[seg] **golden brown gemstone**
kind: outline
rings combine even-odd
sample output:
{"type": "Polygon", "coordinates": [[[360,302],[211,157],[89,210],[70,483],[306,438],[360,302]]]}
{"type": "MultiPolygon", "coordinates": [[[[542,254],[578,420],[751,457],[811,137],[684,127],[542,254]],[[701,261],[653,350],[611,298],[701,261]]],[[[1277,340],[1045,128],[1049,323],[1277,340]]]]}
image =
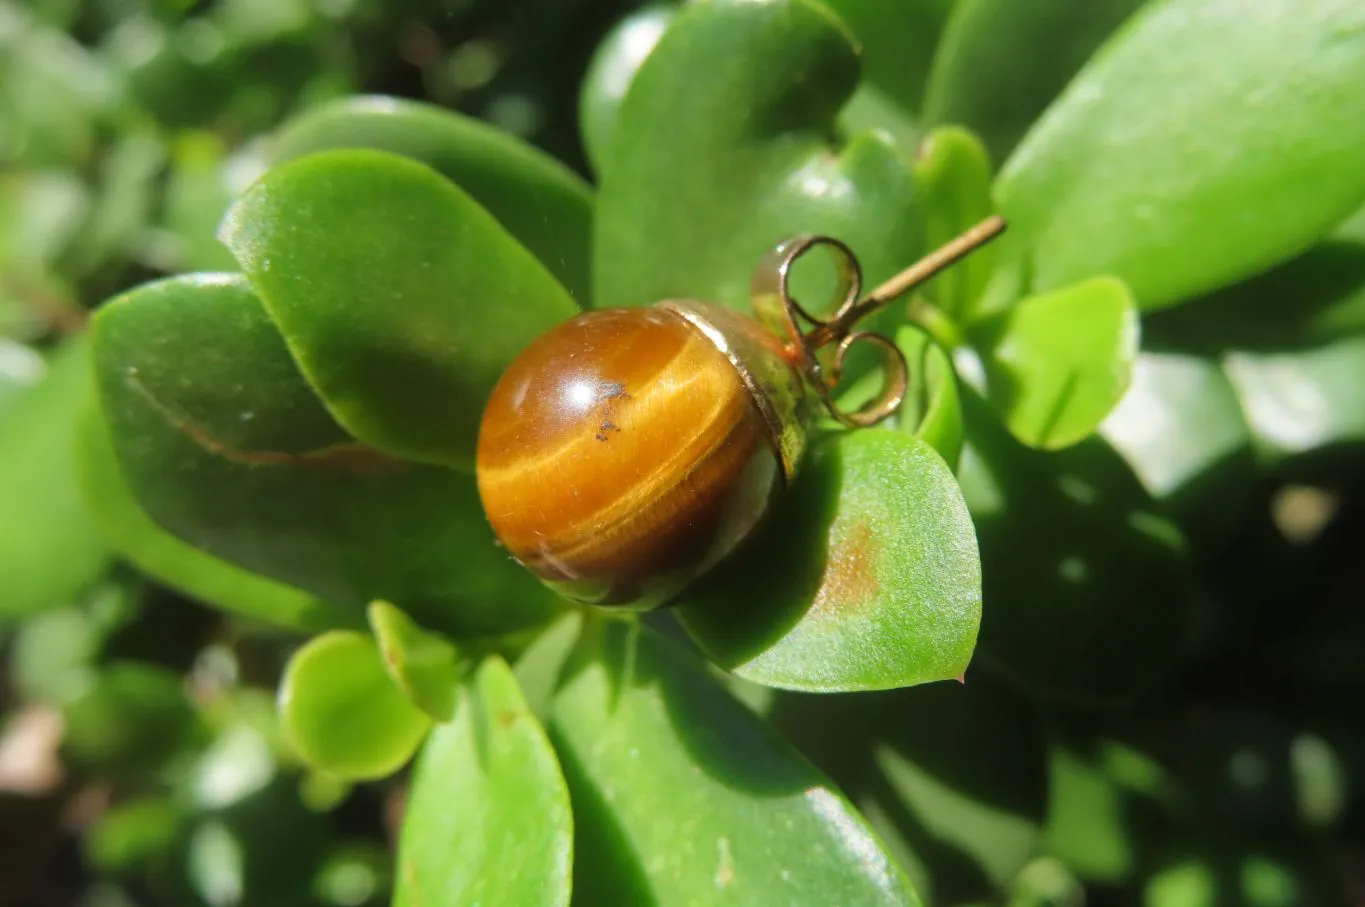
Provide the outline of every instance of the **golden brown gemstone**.
{"type": "Polygon", "coordinates": [[[513,362],[495,388],[484,413],[477,452],[478,483],[485,510],[497,536],[518,560],[568,597],[596,603],[656,607],[731,550],[754,527],[783,481],[772,433],[738,371],[716,344],[680,315],[660,307],[586,312],[546,333],[513,362]]]}

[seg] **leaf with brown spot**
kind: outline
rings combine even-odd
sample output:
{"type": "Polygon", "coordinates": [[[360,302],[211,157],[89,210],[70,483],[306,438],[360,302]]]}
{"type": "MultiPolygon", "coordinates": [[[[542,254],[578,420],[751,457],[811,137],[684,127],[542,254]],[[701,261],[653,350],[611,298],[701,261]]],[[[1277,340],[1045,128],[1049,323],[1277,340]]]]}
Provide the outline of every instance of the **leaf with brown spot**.
{"type": "Polygon", "coordinates": [[[747,679],[774,687],[823,692],[894,688],[956,677],[965,670],[974,649],[981,610],[981,573],[974,528],[952,473],[927,442],[889,428],[837,434],[816,449],[791,492],[778,504],[767,525],[747,548],[688,592],[678,614],[682,623],[713,661],[747,679]]]}
{"type": "Polygon", "coordinates": [[[340,442],[300,452],[236,448],[215,437],[209,430],[158,400],[133,373],[124,377],[127,388],[145,399],[148,405],[161,414],[173,429],[182,433],[210,454],[236,464],[250,466],[282,466],[357,475],[378,475],[401,471],[411,465],[358,442],[340,442]]]}
{"type": "Polygon", "coordinates": [[[243,278],[232,275],[195,275],[151,283],[107,304],[94,319],[94,358],[100,401],[121,470],[138,504],[165,530],[205,552],[359,612],[373,599],[394,601],[424,626],[458,637],[502,633],[538,623],[558,609],[553,596],[497,550],[480,508],[471,475],[385,457],[383,469],[337,424],[302,377],[277,328],[243,278]]]}
{"type": "Polygon", "coordinates": [[[881,588],[875,572],[876,560],[883,550],[868,522],[860,520],[851,527],[845,537],[833,543],[822,580],[811,608],[811,614],[854,609],[875,599],[881,588]]]}

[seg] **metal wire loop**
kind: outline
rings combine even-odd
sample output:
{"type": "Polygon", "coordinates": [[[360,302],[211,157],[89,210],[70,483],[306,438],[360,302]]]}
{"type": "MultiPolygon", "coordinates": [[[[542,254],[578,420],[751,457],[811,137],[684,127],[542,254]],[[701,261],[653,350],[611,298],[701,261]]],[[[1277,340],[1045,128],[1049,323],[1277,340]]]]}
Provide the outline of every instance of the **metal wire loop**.
{"type": "Polygon", "coordinates": [[[909,391],[909,368],[904,356],[892,340],[874,332],[855,330],[856,323],[998,236],[1007,226],[1002,218],[992,215],[863,296],[861,266],[848,244],[828,236],[802,236],[786,241],[771,251],[755,272],[752,285],[753,304],[761,322],[784,342],[791,358],[804,370],[808,381],[832,417],[848,427],[865,427],[879,423],[899,410],[909,391]],[[833,399],[851,346],[859,341],[877,344],[883,356],[883,381],[880,395],[854,412],[842,411],[833,399]],[[832,315],[823,318],[815,315],[795,298],[790,289],[791,272],[798,260],[812,250],[824,247],[833,254],[839,280],[832,302],[838,302],[832,315]],[[834,353],[820,351],[832,345],[834,353]]]}

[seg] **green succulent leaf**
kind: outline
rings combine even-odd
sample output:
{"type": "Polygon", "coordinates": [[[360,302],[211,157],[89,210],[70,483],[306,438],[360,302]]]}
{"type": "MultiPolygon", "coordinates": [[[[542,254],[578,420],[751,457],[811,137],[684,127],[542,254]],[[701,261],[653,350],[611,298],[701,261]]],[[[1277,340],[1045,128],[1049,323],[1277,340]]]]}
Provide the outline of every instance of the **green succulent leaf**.
{"type": "Polygon", "coordinates": [[[575,895],[585,903],[658,905],[787,903],[918,905],[918,898],[856,811],[831,785],[710,677],[703,666],[671,643],[633,623],[604,619],[589,626],[577,657],[553,702],[550,727],[569,787],[575,815],[575,895]]]}
{"type": "Polygon", "coordinates": [[[1047,777],[1044,742],[1036,712],[1024,698],[975,675],[963,683],[935,684],[901,692],[881,703],[871,744],[872,766],[859,805],[927,899],[937,904],[985,900],[1004,889],[1036,852],[1041,839],[1047,801],[1047,777]]]}
{"type": "Polygon", "coordinates": [[[1063,451],[1046,452],[1025,447],[1007,432],[983,399],[972,393],[963,393],[968,442],[957,475],[976,526],[981,549],[985,605],[976,662],[1003,675],[1036,696],[1079,703],[1108,704],[1128,701],[1167,674],[1184,645],[1191,599],[1183,538],[1177,529],[1157,513],[1153,503],[1121,456],[1096,436],[1063,451]]]}
{"type": "Polygon", "coordinates": [[[1358,398],[1365,347],[1365,245],[1347,236],[1336,237],[1264,275],[1227,288],[1195,303],[1150,317],[1152,343],[1173,355],[1196,359],[1224,372],[1224,408],[1235,411],[1244,439],[1249,433],[1256,451],[1266,463],[1276,464],[1327,448],[1346,448],[1365,440],[1365,407],[1358,398]]]}
{"type": "Polygon", "coordinates": [[[582,631],[585,611],[576,609],[567,611],[536,636],[520,654],[514,665],[516,679],[529,708],[541,720],[548,715],[549,706],[565,666],[576,647],[582,631]]]}
{"type": "Polygon", "coordinates": [[[897,332],[896,342],[909,364],[911,376],[911,391],[894,418],[902,430],[909,431],[935,449],[951,469],[955,469],[963,446],[964,433],[956,373],[948,354],[924,332],[912,327],[903,327],[897,332]]]}
{"type": "Polygon", "coordinates": [[[1136,305],[1125,284],[1111,277],[1098,277],[1060,290],[1023,299],[1018,305],[982,319],[968,333],[983,362],[986,397],[1016,437],[1030,445],[1052,450],[1070,446],[1091,435],[1127,391],[1139,345],[1139,325],[1136,305]]]}
{"type": "Polygon", "coordinates": [[[215,557],[165,532],[142,510],[122,476],[105,420],[93,406],[81,416],[78,432],[77,475],[86,510],[109,544],[146,574],[192,598],[239,615],[293,630],[315,632],[346,626],[361,626],[357,613],[332,605],[301,591],[247,571],[215,557]]]}
{"type": "Polygon", "coordinates": [[[841,141],[846,142],[855,138],[860,134],[879,130],[888,135],[907,160],[913,160],[917,154],[923,137],[923,131],[904,109],[873,84],[864,80],[839,112],[836,124],[836,133],[841,141]]]}
{"type": "Polygon", "coordinates": [[[1035,121],[1107,37],[1146,0],[1090,0],[1080,4],[1065,0],[961,0],[953,4],[929,78],[923,113],[926,124],[958,123],[979,135],[995,161],[1003,161],[1035,121]]]}
{"type": "Polygon", "coordinates": [[[621,105],[636,74],[676,15],[676,8],[670,5],[652,5],[627,16],[614,26],[597,46],[580,90],[579,107],[579,123],[587,156],[594,170],[601,173],[609,159],[621,105]]]}
{"type": "Polygon", "coordinates": [[[616,122],[610,155],[603,165],[595,226],[594,279],[598,306],[641,305],[669,298],[693,298],[747,308],[750,276],[764,255],[779,242],[804,232],[842,238],[858,254],[869,286],[895,274],[923,245],[921,201],[908,162],[887,136],[867,132],[838,149],[828,144],[839,112],[858,85],[858,60],[852,36],[828,10],[810,0],[717,0],[684,6],[631,82],[616,122]]]}
{"type": "Polygon", "coordinates": [[[230,210],[221,232],[281,331],[300,367],[336,419],[361,441],[406,458],[464,467],[472,466],[482,404],[509,361],[544,330],[576,313],[578,307],[550,273],[473,199],[425,165],[389,153],[366,150],[323,151],[276,167],[255,184],[230,210]]]}
{"type": "Polygon", "coordinates": [[[1358,241],[1334,239],[1319,244],[1297,258],[1261,276],[1220,290],[1208,297],[1150,317],[1143,331],[1164,347],[1205,354],[1220,354],[1231,349],[1284,352],[1333,341],[1348,335],[1365,334],[1365,237],[1358,241]]]}
{"type": "Polygon", "coordinates": [[[1145,308],[1159,308],[1257,273],[1297,254],[1356,209],[1365,197],[1365,170],[1359,166],[1359,149],[1365,141],[1365,95],[1357,89],[1365,78],[1365,10],[1352,0],[1166,0],[1150,4],[1111,40],[1052,105],[1007,162],[996,187],[1001,207],[1031,250],[1035,290],[1051,290],[1097,273],[1111,273],[1126,281],[1145,308]],[[1209,48],[1218,49],[1217,71],[1209,69],[1209,48]]]}
{"type": "Polygon", "coordinates": [[[294,653],[287,666],[278,691],[281,728],[291,747],[310,765],[337,777],[360,780],[386,777],[399,769],[410,759],[430,727],[431,719],[407,698],[390,678],[376,643],[364,633],[337,630],[321,634],[294,653]]]}
{"type": "Polygon", "coordinates": [[[1332,447],[1365,443],[1365,400],[1360,391],[1365,385],[1365,335],[1359,335],[1292,352],[1232,352],[1224,359],[1224,368],[1248,422],[1256,448],[1263,459],[1273,463],[1332,447]]]}
{"type": "Polygon", "coordinates": [[[861,50],[864,79],[909,114],[917,115],[922,111],[925,91],[940,40],[957,0],[822,0],[826,5],[835,11],[857,37],[861,50]]]}
{"type": "Polygon", "coordinates": [[[383,663],[391,678],[415,704],[436,721],[449,721],[453,713],[456,693],[463,671],[458,650],[448,640],[424,630],[402,611],[388,602],[379,601],[371,604],[368,610],[369,621],[383,656],[383,663]]]}
{"type": "MultiPolygon", "coordinates": [[[[990,159],[980,140],[966,130],[956,127],[944,127],[934,131],[925,138],[915,162],[915,173],[923,189],[926,200],[926,235],[929,248],[938,248],[995,212],[991,197],[992,169],[990,159]]],[[[986,245],[935,278],[922,291],[950,316],[963,322],[969,318],[989,279],[997,250],[994,245],[986,245]]]]}
{"type": "Polygon", "coordinates": [[[970,660],[981,615],[980,566],[973,527],[950,470],[928,444],[907,434],[880,428],[838,435],[815,448],[795,486],[777,506],[770,522],[744,555],[726,563],[686,593],[676,614],[710,659],[750,681],[783,688],[823,692],[895,688],[960,676],[970,660]]]}
{"type": "Polygon", "coordinates": [[[68,604],[103,573],[110,559],[110,551],[84,510],[75,479],[76,417],[90,397],[89,345],[83,335],[68,341],[51,359],[41,380],[11,394],[0,420],[0,542],[0,618],[20,616],[68,604]]]}
{"type": "MultiPolygon", "coordinates": [[[[401,155],[428,165],[454,183],[500,222],[582,305],[590,302],[589,269],[593,202],[591,189],[563,164],[514,137],[483,122],[429,104],[388,97],[366,96],[342,98],[319,106],[284,124],[272,142],[272,160],[278,163],[330,148],[367,148],[401,155]]],[[[498,295],[480,301],[485,306],[507,305],[498,295]]]]}
{"type": "Polygon", "coordinates": [[[438,904],[479,904],[485,907],[568,904],[571,885],[574,819],[565,782],[546,734],[530,711],[507,664],[495,656],[484,661],[461,691],[453,722],[436,727],[419,758],[405,816],[400,846],[395,907],[421,907],[438,904]]]}
{"type": "MultiPolygon", "coordinates": [[[[899,429],[921,439],[934,448],[950,468],[955,468],[963,443],[963,425],[955,371],[948,355],[926,332],[914,326],[902,326],[896,331],[895,340],[909,367],[910,389],[900,408],[880,425],[899,429]]],[[[882,386],[882,375],[872,372],[855,381],[839,398],[838,405],[846,412],[855,411],[873,399],[882,386]]]]}
{"type": "Polygon", "coordinates": [[[358,619],[375,598],[398,603],[421,624],[456,637],[502,633],[539,624],[559,608],[558,599],[499,551],[481,510],[473,477],[462,472],[395,459],[356,442],[338,426],[303,379],[270,317],[244,280],[230,275],[194,275],[148,284],[102,307],[95,320],[95,354],[102,405],[122,474],[140,506],[164,529],[205,552],[352,610],[358,619]]]}
{"type": "Polygon", "coordinates": [[[1236,395],[1217,359],[1177,352],[1147,351],[1136,357],[1131,388],[1102,424],[1099,434],[1123,456],[1148,493],[1163,506],[1190,535],[1220,534],[1237,525],[1256,498],[1254,490],[1259,480],[1252,452],[1250,431],[1236,395]]]}

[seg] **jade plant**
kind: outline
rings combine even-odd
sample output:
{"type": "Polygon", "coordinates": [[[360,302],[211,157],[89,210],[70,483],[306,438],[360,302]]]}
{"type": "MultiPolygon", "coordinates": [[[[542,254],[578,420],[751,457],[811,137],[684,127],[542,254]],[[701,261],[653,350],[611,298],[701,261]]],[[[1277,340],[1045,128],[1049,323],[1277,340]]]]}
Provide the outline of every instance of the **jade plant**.
{"type": "MultiPolygon", "coordinates": [[[[1268,481],[1344,482],[1365,439],[1365,228],[1365,18],[1352,0],[1035,0],[701,0],[634,11],[606,35],[586,69],[578,109],[587,176],[499,127],[425,102],[359,93],[302,105],[259,144],[252,177],[204,200],[174,272],[114,295],[47,361],[47,378],[27,392],[0,383],[0,490],[24,512],[60,510],[69,520],[0,525],[9,614],[46,612],[19,633],[20,654],[68,637],[72,665],[120,619],[127,570],[287,641],[272,717],[256,691],[236,690],[208,717],[189,709],[164,671],[117,665],[91,686],[77,670],[30,685],[66,706],[78,750],[100,765],[168,765],[192,750],[203,779],[223,760],[288,766],[257,792],[303,782],[311,812],[292,800],[266,841],[323,840],[315,820],[356,786],[407,779],[391,881],[395,905],[1078,903],[1080,885],[1142,884],[1151,905],[1208,904],[1226,877],[1247,904],[1330,903],[1312,851],[1219,832],[1196,803],[1218,795],[1221,768],[1174,779],[1151,736],[1117,732],[1112,715],[1162,701],[1229,609],[1211,567],[1268,481]],[[910,364],[909,396],[890,420],[859,430],[816,418],[801,470],[750,540],[657,612],[577,605],[557,596],[502,550],[479,503],[474,457],[484,403],[509,362],[543,333],[584,311],[690,298],[752,313],[751,277],[771,248],[797,235],[832,235],[856,252],[868,288],[992,214],[1006,219],[1008,232],[875,318],[910,364]],[[79,488],[30,481],[58,447],[79,488]],[[25,569],[62,551],[62,574],[25,569]],[[81,609],[47,610],[83,594],[81,609]]],[[[96,861],[146,866],[124,852],[218,854],[270,876],[270,847],[233,851],[212,829],[256,839],[264,825],[233,825],[208,793],[191,820],[161,794],[131,801],[102,822],[96,861]]],[[[380,855],[308,845],[309,888],[273,892],[279,903],[362,903],[390,883],[380,855]],[[325,897],[318,886],[364,867],[371,887],[325,897]]],[[[1292,764],[1303,790],[1336,790],[1334,748],[1292,764]]],[[[849,409],[876,395],[882,373],[857,360],[836,392],[849,409]]],[[[1344,809],[1326,792],[1285,809],[1317,834],[1344,809]]],[[[243,892],[200,871],[192,895],[210,904],[277,902],[243,892]]],[[[1234,715],[1208,752],[1244,737],[1234,715]]],[[[817,299],[827,274],[796,275],[817,299]]]]}

